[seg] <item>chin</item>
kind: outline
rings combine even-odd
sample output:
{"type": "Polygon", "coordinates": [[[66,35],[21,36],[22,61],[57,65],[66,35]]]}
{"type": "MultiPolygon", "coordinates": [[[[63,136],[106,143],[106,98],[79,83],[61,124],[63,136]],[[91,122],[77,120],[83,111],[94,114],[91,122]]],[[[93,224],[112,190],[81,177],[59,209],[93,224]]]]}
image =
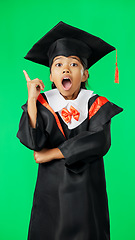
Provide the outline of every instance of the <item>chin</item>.
{"type": "Polygon", "coordinates": [[[69,96],[73,95],[75,91],[74,91],[70,89],[71,90],[65,90],[63,89],[60,91],[62,95],[63,94],[65,96],[69,96]]]}

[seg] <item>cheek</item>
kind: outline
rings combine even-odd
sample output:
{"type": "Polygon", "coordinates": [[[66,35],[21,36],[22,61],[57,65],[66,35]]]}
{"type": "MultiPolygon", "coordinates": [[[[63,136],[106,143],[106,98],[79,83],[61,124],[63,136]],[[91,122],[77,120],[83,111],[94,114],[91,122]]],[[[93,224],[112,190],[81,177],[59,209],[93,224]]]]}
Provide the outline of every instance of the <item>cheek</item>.
{"type": "Polygon", "coordinates": [[[78,70],[75,72],[74,73],[75,75],[74,76],[78,77],[76,78],[81,78],[82,80],[83,74],[83,70],[80,69],[78,72],[78,70]]]}
{"type": "Polygon", "coordinates": [[[82,70],[81,68],[81,76],[83,76],[84,72],[83,68],[82,70]]]}
{"type": "Polygon", "coordinates": [[[60,72],[58,68],[56,69],[52,69],[52,77],[56,77],[59,73],[60,72]]]}

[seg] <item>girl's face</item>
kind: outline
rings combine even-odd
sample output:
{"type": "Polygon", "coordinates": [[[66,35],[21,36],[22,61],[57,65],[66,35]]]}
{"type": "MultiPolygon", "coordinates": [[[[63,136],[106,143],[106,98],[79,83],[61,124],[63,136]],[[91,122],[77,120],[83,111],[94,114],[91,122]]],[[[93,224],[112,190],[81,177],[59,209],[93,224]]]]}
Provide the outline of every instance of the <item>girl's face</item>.
{"type": "Polygon", "coordinates": [[[56,86],[59,91],[63,96],[66,99],[75,99],[79,93],[81,82],[85,82],[87,79],[89,74],[87,68],[84,72],[84,70],[83,66],[79,57],[75,56],[71,56],[67,57],[60,55],[61,56],[56,56],[53,60],[53,62],[51,68],[50,79],[56,86]]]}

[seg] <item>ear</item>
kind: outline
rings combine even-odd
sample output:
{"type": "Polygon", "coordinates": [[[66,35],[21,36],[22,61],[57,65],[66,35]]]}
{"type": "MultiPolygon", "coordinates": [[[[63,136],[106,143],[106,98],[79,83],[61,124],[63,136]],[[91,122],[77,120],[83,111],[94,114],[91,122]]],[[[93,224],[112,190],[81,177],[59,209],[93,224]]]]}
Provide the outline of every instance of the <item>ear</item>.
{"type": "Polygon", "coordinates": [[[51,72],[50,74],[50,81],[53,82],[51,72]]]}
{"type": "Polygon", "coordinates": [[[89,73],[87,68],[85,71],[84,69],[82,80],[81,82],[84,82],[88,79],[89,73]]]}

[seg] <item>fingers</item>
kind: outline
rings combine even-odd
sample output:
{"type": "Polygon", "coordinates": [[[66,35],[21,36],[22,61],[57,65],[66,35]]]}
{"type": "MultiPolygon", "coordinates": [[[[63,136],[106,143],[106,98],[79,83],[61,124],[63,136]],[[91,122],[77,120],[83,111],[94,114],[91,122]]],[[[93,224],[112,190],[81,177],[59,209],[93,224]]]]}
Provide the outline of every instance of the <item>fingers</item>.
{"type": "Polygon", "coordinates": [[[38,156],[36,152],[34,155],[35,162],[38,163],[42,163],[42,162],[38,156]]]}
{"type": "Polygon", "coordinates": [[[38,152],[34,151],[34,158],[37,163],[37,153],[38,152]]]}
{"type": "Polygon", "coordinates": [[[34,153],[33,152],[34,155],[34,159],[36,156],[37,152],[35,150],[34,153]]]}
{"type": "Polygon", "coordinates": [[[38,87],[39,86],[43,91],[45,86],[44,84],[41,79],[40,81],[37,77],[35,80],[36,83],[37,81],[37,86],[35,87],[38,87]]]}
{"type": "Polygon", "coordinates": [[[25,74],[26,81],[31,81],[31,80],[26,71],[24,70],[23,69],[24,76],[25,74]]]}
{"type": "Polygon", "coordinates": [[[43,91],[45,86],[43,82],[43,81],[38,79],[38,78],[33,79],[35,80],[31,80],[29,76],[25,70],[23,70],[23,72],[25,76],[27,82],[33,82],[31,83],[37,82],[37,86],[35,87],[39,88],[40,87],[43,91]]]}

